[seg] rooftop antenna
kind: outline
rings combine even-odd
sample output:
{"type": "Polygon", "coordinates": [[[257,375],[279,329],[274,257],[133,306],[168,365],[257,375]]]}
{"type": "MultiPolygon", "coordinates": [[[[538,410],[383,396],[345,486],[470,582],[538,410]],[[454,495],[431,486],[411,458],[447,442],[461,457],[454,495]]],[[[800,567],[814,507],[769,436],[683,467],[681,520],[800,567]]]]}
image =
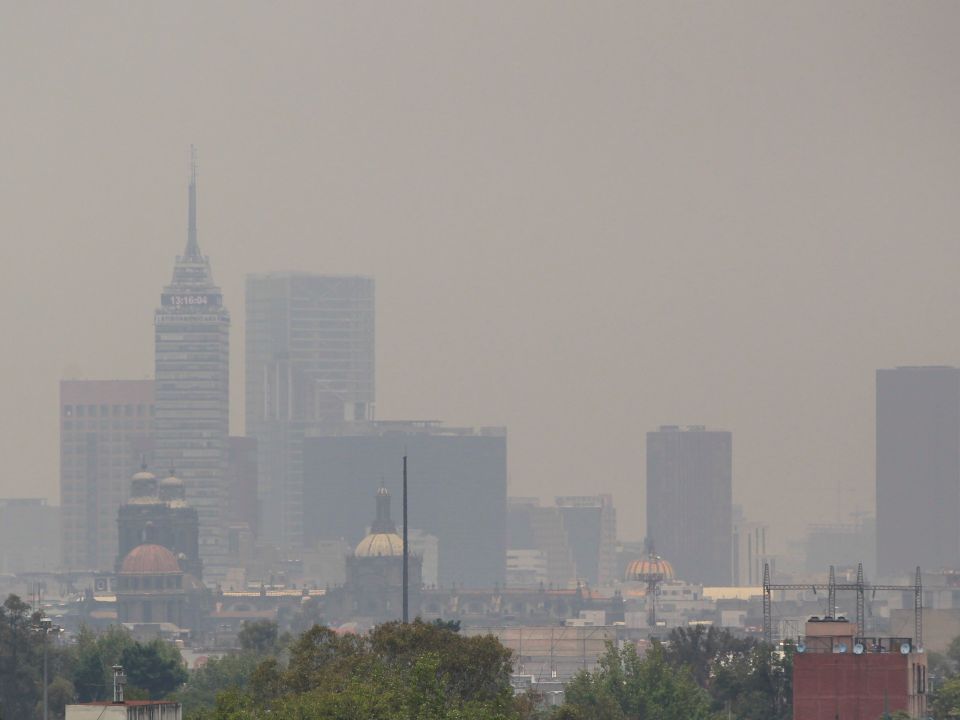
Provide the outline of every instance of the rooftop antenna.
{"type": "Polygon", "coordinates": [[[833,565],[830,565],[829,570],[828,597],[828,611],[827,615],[831,617],[836,617],[836,584],[835,569],[833,565]]]}
{"type": "Polygon", "coordinates": [[[197,236],[197,191],[198,159],[196,147],[191,144],[190,149],[190,179],[188,193],[188,241],[185,256],[189,258],[200,258],[200,253],[197,236]]]}
{"type": "Polygon", "coordinates": [[[112,666],[113,672],[113,703],[118,704],[124,703],[123,690],[123,685],[126,684],[126,677],[123,671],[123,667],[119,665],[112,666]]]}
{"type": "Polygon", "coordinates": [[[405,452],[403,458],[402,501],[402,510],[403,536],[402,540],[403,550],[402,579],[403,588],[402,609],[402,620],[405,625],[409,622],[409,577],[408,564],[409,556],[408,533],[408,494],[407,471],[407,456],[405,452]]]}

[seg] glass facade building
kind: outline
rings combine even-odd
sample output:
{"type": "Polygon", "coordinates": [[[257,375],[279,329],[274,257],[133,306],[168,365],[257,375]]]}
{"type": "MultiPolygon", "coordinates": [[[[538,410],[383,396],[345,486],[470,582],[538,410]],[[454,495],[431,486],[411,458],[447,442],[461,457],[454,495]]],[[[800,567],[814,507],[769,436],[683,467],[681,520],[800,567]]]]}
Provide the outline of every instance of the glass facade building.
{"type": "Polygon", "coordinates": [[[730,432],[709,430],[701,426],[661,426],[658,431],[647,433],[647,488],[646,509],[648,538],[657,553],[672,564],[678,578],[693,583],[715,586],[731,585],[733,524],[732,501],[732,437],[730,432]]]}
{"type": "Polygon", "coordinates": [[[303,501],[303,442],[307,429],[318,432],[331,431],[345,421],[372,420],[375,393],[374,378],[374,343],[375,333],[374,280],[368,277],[315,275],[303,273],[250,274],[246,281],[245,409],[247,434],[257,440],[259,456],[260,537],[286,548],[302,547],[304,540],[303,501]]]}
{"type": "Polygon", "coordinates": [[[917,566],[953,570],[960,569],[960,524],[957,519],[960,508],[960,369],[954,367],[920,366],[876,370],[876,553],[880,577],[897,578],[909,573],[917,566]]]}
{"type": "Polygon", "coordinates": [[[142,463],[151,464],[154,411],[154,380],[65,380],[60,382],[60,484],[62,565],[65,570],[104,571],[113,569],[118,547],[117,522],[118,509],[128,498],[130,477],[142,463]]]}

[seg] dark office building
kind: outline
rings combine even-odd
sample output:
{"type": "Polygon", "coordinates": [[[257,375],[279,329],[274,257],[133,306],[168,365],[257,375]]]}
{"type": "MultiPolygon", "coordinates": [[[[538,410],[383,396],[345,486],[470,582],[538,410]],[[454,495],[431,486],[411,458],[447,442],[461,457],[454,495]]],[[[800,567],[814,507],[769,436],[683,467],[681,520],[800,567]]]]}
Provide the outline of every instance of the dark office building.
{"type": "Polygon", "coordinates": [[[382,482],[398,502],[402,495],[402,458],[405,452],[409,459],[409,525],[436,536],[439,541],[439,584],[454,583],[468,587],[490,587],[504,582],[506,554],[506,432],[501,428],[464,429],[444,427],[437,423],[377,422],[354,424],[347,434],[304,439],[304,516],[311,519],[304,527],[306,543],[312,544],[319,540],[343,538],[353,545],[359,542],[369,521],[369,497],[382,482]]]}
{"type": "Polygon", "coordinates": [[[960,369],[949,367],[902,367],[877,370],[876,452],[877,558],[879,574],[886,576],[908,574],[917,564],[929,570],[960,568],[960,523],[957,518],[960,507],[960,369]]]}
{"type": "Polygon", "coordinates": [[[657,432],[647,432],[647,534],[657,553],[672,564],[678,578],[690,582],[714,586],[731,585],[732,528],[732,437],[728,431],[708,431],[702,426],[662,426],[657,432]]]}
{"type": "Polygon", "coordinates": [[[251,437],[229,436],[228,441],[227,486],[228,493],[227,506],[227,521],[232,526],[244,526],[255,537],[257,533],[258,507],[258,451],[256,439],[251,437]]]}

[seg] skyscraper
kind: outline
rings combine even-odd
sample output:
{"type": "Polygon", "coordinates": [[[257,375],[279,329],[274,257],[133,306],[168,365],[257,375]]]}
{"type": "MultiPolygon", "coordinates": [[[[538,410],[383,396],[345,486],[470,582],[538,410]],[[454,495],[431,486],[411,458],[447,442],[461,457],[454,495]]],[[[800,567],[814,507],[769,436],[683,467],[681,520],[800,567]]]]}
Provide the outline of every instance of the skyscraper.
{"type": "Polygon", "coordinates": [[[352,423],[339,434],[307,437],[304,441],[304,512],[311,521],[305,528],[307,542],[343,538],[352,543],[358,542],[369,519],[369,493],[381,483],[397,497],[401,494],[402,456],[409,455],[409,525],[437,537],[439,554],[438,583],[484,588],[504,583],[506,571],[507,441],[505,428],[452,428],[433,422],[394,422],[352,423]]]}
{"type": "Polygon", "coordinates": [[[154,414],[154,380],[63,380],[60,385],[60,451],[61,541],[63,568],[69,570],[107,570],[112,568],[118,549],[116,518],[118,509],[128,496],[129,476],[144,462],[150,462],[154,414]]]}
{"type": "Polygon", "coordinates": [[[960,567],[960,524],[957,519],[960,508],[960,369],[949,367],[900,367],[878,370],[876,376],[876,527],[878,572],[885,576],[906,574],[917,565],[933,570],[960,567]]]}
{"type": "Polygon", "coordinates": [[[193,155],[189,189],[188,238],[184,254],[177,257],[171,283],[164,288],[155,317],[155,458],[160,467],[173,470],[184,481],[188,502],[197,509],[200,521],[200,553],[208,577],[216,579],[225,566],[227,549],[225,523],[226,501],[225,482],[227,461],[230,315],[223,305],[220,289],[214,284],[209,259],[200,252],[197,236],[197,165],[193,155]]]}
{"type": "Polygon", "coordinates": [[[725,431],[708,431],[702,426],[661,426],[660,430],[647,433],[647,534],[657,553],[672,563],[678,577],[685,581],[707,585],[729,585],[731,581],[732,527],[732,435],[725,431]]]}
{"type": "Polygon", "coordinates": [[[575,563],[577,579],[594,586],[604,585],[618,579],[616,571],[616,516],[611,495],[606,494],[591,496],[565,496],[556,498],[556,504],[562,517],[575,563]]]}
{"type": "Polygon", "coordinates": [[[374,281],[368,277],[314,275],[302,273],[249,274],[246,284],[246,350],[245,354],[246,432],[258,442],[260,479],[261,537],[291,549],[303,546],[303,440],[306,429],[331,428],[345,421],[372,419],[374,399],[374,281]]]}

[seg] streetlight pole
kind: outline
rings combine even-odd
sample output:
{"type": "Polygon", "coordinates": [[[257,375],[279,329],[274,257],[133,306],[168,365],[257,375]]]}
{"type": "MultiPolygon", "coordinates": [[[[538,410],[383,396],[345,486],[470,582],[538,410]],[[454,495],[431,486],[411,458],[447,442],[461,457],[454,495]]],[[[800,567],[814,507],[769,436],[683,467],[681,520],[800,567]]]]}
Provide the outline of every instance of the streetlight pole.
{"type": "Polygon", "coordinates": [[[45,617],[40,618],[40,625],[43,636],[43,720],[49,720],[48,709],[48,635],[52,626],[51,618],[45,617]]]}

